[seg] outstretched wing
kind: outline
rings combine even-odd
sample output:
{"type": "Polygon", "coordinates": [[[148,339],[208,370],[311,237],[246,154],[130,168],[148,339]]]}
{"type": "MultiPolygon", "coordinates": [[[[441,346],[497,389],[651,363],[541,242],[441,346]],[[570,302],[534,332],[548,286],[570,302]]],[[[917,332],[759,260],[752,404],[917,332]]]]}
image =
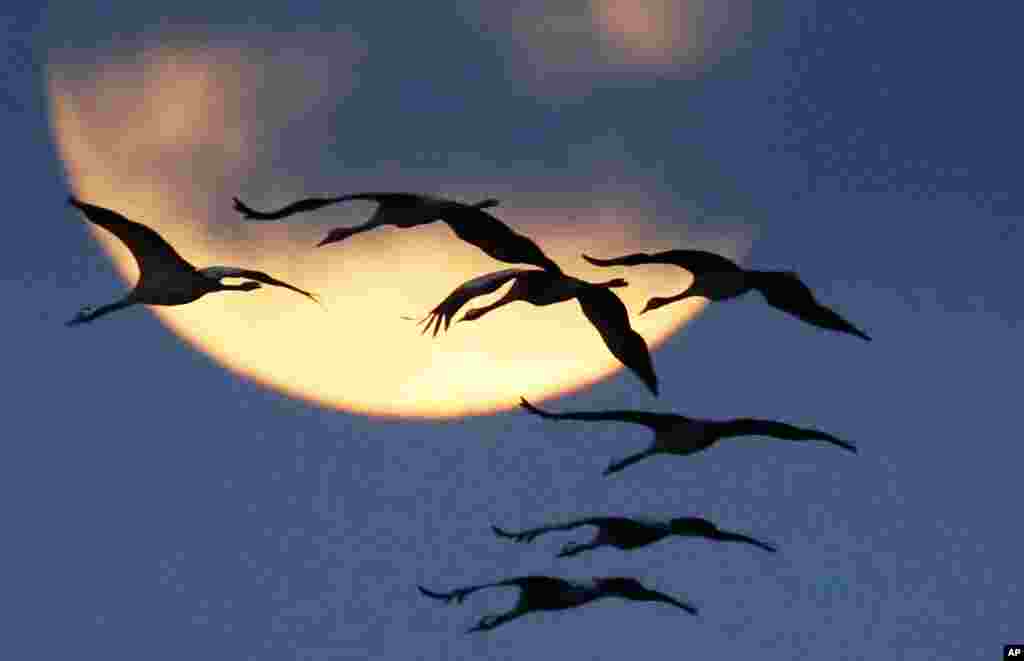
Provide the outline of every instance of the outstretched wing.
{"type": "Polygon", "coordinates": [[[586,317],[598,331],[608,348],[614,356],[641,379],[652,393],[657,397],[658,389],[657,378],[646,342],[630,325],[626,308],[616,294],[609,289],[601,287],[584,287],[577,295],[577,299],[586,317]]]}
{"type": "Polygon", "coordinates": [[[751,418],[741,418],[733,420],[712,423],[715,428],[715,433],[722,437],[753,435],[768,436],[781,439],[797,441],[820,440],[836,445],[853,453],[857,452],[856,446],[829,433],[811,428],[800,427],[779,421],[751,418]]]}
{"type": "Polygon", "coordinates": [[[768,304],[792,315],[806,322],[821,328],[852,334],[867,341],[872,341],[869,336],[830,308],[822,304],[818,301],[809,287],[793,272],[783,271],[769,272],[757,272],[755,286],[762,294],[768,304]]]}
{"type": "Polygon", "coordinates": [[[319,300],[314,294],[277,279],[263,272],[234,267],[222,266],[214,266],[201,269],[200,273],[208,278],[219,279],[231,277],[251,280],[272,286],[281,287],[300,294],[319,304],[319,300]]]}
{"type": "Polygon", "coordinates": [[[515,231],[503,222],[485,211],[478,205],[453,204],[448,205],[440,213],[441,218],[459,238],[477,247],[492,258],[502,262],[514,264],[530,264],[550,272],[562,274],[560,267],[544,253],[532,239],[515,231]]]}
{"type": "Polygon", "coordinates": [[[173,272],[192,272],[196,269],[177,253],[175,249],[154,230],[140,223],[133,221],[110,209],[83,202],[70,195],[69,203],[81,211],[90,222],[107,230],[116,236],[131,252],[136,261],[140,274],[140,286],[147,280],[161,279],[162,274],[173,272]]]}
{"type": "Polygon", "coordinates": [[[380,204],[399,207],[414,207],[432,199],[426,196],[410,193],[365,192],[324,198],[314,197],[302,199],[275,210],[269,211],[261,211],[254,209],[243,202],[237,197],[233,198],[235,210],[242,214],[247,220],[262,221],[268,221],[279,220],[295,214],[312,211],[341,202],[359,200],[367,200],[376,202],[380,204]]]}
{"type": "Polygon", "coordinates": [[[643,425],[653,429],[668,423],[677,417],[670,414],[663,414],[639,411],[615,410],[588,412],[575,412],[553,413],[537,407],[521,397],[520,404],[527,411],[544,418],[590,421],[615,421],[643,425]]]}
{"type": "Polygon", "coordinates": [[[464,305],[474,298],[494,292],[506,283],[522,274],[534,270],[517,268],[494,272],[477,277],[465,282],[457,288],[428,314],[420,323],[425,323],[423,334],[431,330],[435,338],[442,326],[447,331],[454,316],[464,305]]]}
{"type": "Polygon", "coordinates": [[[671,264],[682,268],[695,275],[708,272],[726,272],[742,270],[735,262],[723,256],[703,250],[678,249],[654,253],[637,253],[609,259],[598,259],[583,254],[583,258],[594,266],[604,267],[613,266],[632,266],[646,264],[671,264]]]}

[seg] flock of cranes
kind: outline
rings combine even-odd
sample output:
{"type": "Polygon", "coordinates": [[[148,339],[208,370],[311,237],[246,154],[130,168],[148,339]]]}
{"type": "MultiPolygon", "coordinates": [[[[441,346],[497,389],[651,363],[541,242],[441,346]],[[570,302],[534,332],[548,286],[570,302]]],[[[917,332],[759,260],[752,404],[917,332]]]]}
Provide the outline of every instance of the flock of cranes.
{"type": "MultiPolygon", "coordinates": [[[[360,226],[332,229],[318,246],[339,242],[359,233],[387,225],[408,228],[441,220],[458,236],[501,263],[528,265],[536,268],[510,268],[478,276],[460,285],[420,321],[423,333],[447,331],[458,312],[473,299],[494,292],[511,281],[512,287],[497,302],[467,310],[458,321],[473,321],[502,306],[521,300],[540,307],[575,299],[612,354],[657,397],[658,381],[646,342],[631,326],[627,309],[612,289],[628,286],[621,277],[594,284],[568,275],[531,240],[484,210],[500,205],[492,198],[470,205],[434,196],[406,193],[360,193],[333,197],[303,199],[273,211],[257,211],[235,197],[234,208],[248,221],[275,221],[346,201],[367,200],[378,203],[372,217],[360,226]]],[[[86,307],[67,324],[75,327],[131,305],[182,305],[219,291],[252,291],[264,285],[283,287],[319,303],[316,295],[256,270],[224,266],[197,268],[180,256],[156,231],[109,209],[70,198],[70,202],[91,222],[111,232],[128,247],[137,262],[140,275],[136,286],[121,299],[98,308],[86,307]],[[242,279],[240,284],[224,284],[224,279],[242,279]]],[[[670,263],[693,274],[693,283],[678,295],[650,298],[641,314],[697,295],[718,302],[758,290],[769,304],[811,325],[869,340],[869,336],[816,299],[794,272],[746,270],[725,257],[705,251],[687,249],[600,259],[583,254],[585,261],[600,268],[670,263]]],[[[521,398],[521,406],[532,415],[555,420],[604,421],[638,424],[650,428],[655,434],[648,448],[609,464],[605,476],[656,454],[689,455],[708,448],[723,438],[754,435],[794,441],[822,441],[856,453],[855,445],[823,431],[772,420],[747,418],[712,420],[645,411],[548,412],[521,398]]],[[[490,587],[517,587],[521,592],[512,610],[483,617],[470,631],[487,631],[530,612],[572,608],[606,597],[666,603],[696,616],[695,606],[649,588],[629,577],[598,577],[584,582],[546,576],[523,576],[441,592],[418,586],[421,594],[440,601],[461,603],[468,594],[490,587]]],[[[605,545],[629,551],[672,536],[699,537],[715,541],[741,543],[776,553],[775,546],[745,534],[719,529],[713,522],[695,516],[658,520],[596,515],[514,532],[491,526],[496,536],[526,543],[549,532],[593,526],[598,530],[591,542],[565,544],[557,557],[570,557],[605,545]]]]}

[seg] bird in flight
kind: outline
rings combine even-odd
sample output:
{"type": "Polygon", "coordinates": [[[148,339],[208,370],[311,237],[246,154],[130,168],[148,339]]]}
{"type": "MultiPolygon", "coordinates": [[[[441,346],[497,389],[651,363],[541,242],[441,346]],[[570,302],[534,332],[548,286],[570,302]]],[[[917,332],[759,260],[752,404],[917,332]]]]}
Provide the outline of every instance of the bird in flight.
{"type": "Polygon", "coordinates": [[[140,223],[130,220],[113,210],[83,202],[71,195],[69,203],[81,211],[89,221],[109,231],[127,246],[137,263],[140,275],[136,286],[120,300],[96,308],[86,307],[65,325],[74,326],[89,322],[112,312],[137,304],[174,306],[192,302],[209,293],[221,291],[249,291],[260,288],[262,284],[286,288],[319,303],[315,295],[274,278],[263,272],[228,266],[215,266],[197,269],[177,253],[173,247],[154,230],[140,223]],[[225,284],[220,281],[225,278],[241,278],[247,281],[237,284],[225,284]]]}
{"type": "Polygon", "coordinates": [[[623,550],[631,550],[652,544],[670,536],[699,537],[716,541],[746,543],[770,552],[777,552],[776,548],[772,545],[743,534],[722,530],[708,520],[697,517],[679,517],[666,520],[658,520],[616,516],[583,517],[564,523],[548,525],[515,532],[511,532],[492,525],[492,529],[497,536],[520,542],[531,542],[537,537],[549,532],[570,530],[584,526],[597,526],[597,533],[589,543],[567,543],[556,557],[570,557],[589,550],[604,546],[610,546],[623,550]]]}
{"type": "Polygon", "coordinates": [[[694,606],[663,593],[647,588],[634,578],[620,577],[609,577],[595,578],[589,581],[575,581],[545,576],[523,576],[496,582],[460,588],[449,592],[437,592],[418,586],[420,592],[427,597],[447,602],[461,603],[467,595],[482,589],[496,587],[516,587],[520,589],[519,599],[512,609],[504,613],[485,616],[466,633],[489,630],[534,611],[551,611],[572,608],[606,597],[616,597],[636,601],[649,601],[665,603],[681,609],[694,616],[699,612],[694,606]]]}
{"type": "Polygon", "coordinates": [[[493,292],[509,281],[515,281],[508,292],[495,303],[466,311],[460,321],[474,321],[497,308],[516,301],[525,301],[536,306],[545,306],[573,299],[577,300],[585,316],[599,333],[610,352],[624,365],[635,373],[655,396],[658,392],[657,378],[646,342],[630,325],[627,310],[612,288],[627,286],[627,282],[619,278],[600,283],[591,283],[560,273],[535,269],[508,269],[476,277],[460,285],[422,320],[425,332],[432,329],[435,337],[442,326],[447,330],[456,313],[473,298],[493,292]]]}
{"type": "Polygon", "coordinates": [[[735,298],[753,290],[760,291],[768,304],[805,322],[820,328],[851,334],[867,341],[871,338],[830,308],[819,303],[808,286],[793,271],[775,271],[745,270],[732,261],[722,256],[702,250],[670,250],[653,254],[638,253],[610,259],[598,259],[583,254],[585,260],[598,267],[621,266],[633,266],[647,264],[671,264],[689,271],[694,277],[693,283],[684,291],[674,296],[650,298],[641,314],[687,298],[702,297],[715,302],[735,298]]]}
{"type": "Polygon", "coordinates": [[[723,438],[741,436],[760,435],[795,441],[818,440],[828,442],[856,454],[856,446],[825,432],[770,420],[747,418],[724,420],[697,419],[675,414],[615,410],[596,412],[577,412],[553,413],[540,409],[521,397],[521,406],[530,413],[550,419],[593,421],[611,421],[637,424],[649,427],[654,431],[654,438],[647,449],[611,463],[603,473],[607,475],[620,471],[630,465],[657,454],[689,455],[705,450],[723,438]]]}
{"type": "Polygon", "coordinates": [[[275,211],[264,212],[255,210],[236,197],[233,207],[249,220],[277,220],[302,212],[310,211],[341,202],[361,200],[376,202],[378,206],[371,218],[361,225],[332,229],[317,246],[322,246],[342,241],[356,234],[387,225],[409,228],[441,220],[447,224],[459,238],[475,246],[491,257],[502,262],[516,264],[529,264],[558,273],[561,269],[529,238],[512,230],[509,226],[484,210],[499,205],[499,200],[487,199],[474,204],[466,204],[436,196],[398,192],[367,192],[331,197],[302,199],[275,211]]]}

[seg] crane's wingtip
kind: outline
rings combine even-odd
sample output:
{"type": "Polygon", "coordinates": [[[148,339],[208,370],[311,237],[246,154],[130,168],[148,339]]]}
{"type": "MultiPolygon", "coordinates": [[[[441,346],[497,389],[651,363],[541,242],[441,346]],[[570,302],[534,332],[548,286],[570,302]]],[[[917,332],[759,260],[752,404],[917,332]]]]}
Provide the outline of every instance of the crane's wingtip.
{"type": "Polygon", "coordinates": [[[550,417],[551,414],[539,408],[527,400],[523,397],[520,397],[520,407],[534,415],[538,415],[544,417],[550,417]]]}
{"type": "Polygon", "coordinates": [[[858,448],[854,443],[838,438],[832,437],[834,438],[828,439],[835,445],[851,453],[856,454],[858,453],[858,448]]]}

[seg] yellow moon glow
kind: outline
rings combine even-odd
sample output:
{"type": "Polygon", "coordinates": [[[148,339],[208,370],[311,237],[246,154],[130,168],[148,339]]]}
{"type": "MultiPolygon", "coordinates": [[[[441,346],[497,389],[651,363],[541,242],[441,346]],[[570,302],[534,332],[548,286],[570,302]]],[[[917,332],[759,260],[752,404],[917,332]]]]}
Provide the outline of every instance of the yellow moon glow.
{"type": "MultiPolygon", "coordinates": [[[[326,310],[285,289],[265,288],[255,292],[214,294],[186,306],[149,308],[175,333],[235,372],[299,398],[352,412],[410,418],[441,418],[493,412],[515,406],[520,394],[537,400],[579,389],[622,370],[573,301],[541,308],[517,302],[473,323],[454,324],[448,333],[432,339],[402,315],[422,316],[466,279],[510,266],[494,261],[438,223],[411,229],[382,228],[325,248],[313,248],[330,227],[357,223],[373,210],[369,205],[333,208],[280,223],[245,223],[230,208],[230,196],[252,188],[253,173],[270,168],[273,131],[295,121],[319,121],[295,99],[323,99],[324,91],[296,80],[287,62],[264,60],[240,47],[169,48],[161,45],[123,59],[93,60],[89,70],[50,64],[49,81],[53,133],[77,196],[152,226],[196,266],[229,265],[260,269],[322,296],[326,310]],[[292,116],[269,95],[253,100],[253,80],[299,107],[292,116]],[[280,95],[280,85],[288,84],[292,93],[280,95]]],[[[571,274],[594,282],[624,276],[631,286],[616,290],[634,315],[649,296],[675,293],[688,283],[686,272],[666,266],[598,270],[579,259],[581,251],[598,256],[669,249],[687,243],[685,218],[669,229],[656,226],[643,212],[612,203],[576,209],[524,204],[530,192],[516,193],[513,181],[497,190],[443,191],[463,199],[497,196],[503,201],[494,214],[533,238],[571,274]]],[[[703,306],[695,300],[631,319],[653,350],[703,306]]],[[[268,182],[264,195],[246,198],[255,206],[271,207],[313,193],[296,178],[268,182]]],[[[128,251],[103,229],[91,228],[129,286],[136,282],[136,267],[128,251]]],[[[734,225],[731,234],[702,244],[738,258],[749,242],[734,225]]],[[[103,332],[137,310],[106,317],[79,332],[103,332]]],[[[92,304],[116,299],[120,292],[99,292],[85,284],[92,304]]],[[[678,383],[673,372],[658,370],[664,393],[678,383]]],[[[632,373],[624,372],[638,390],[645,388],[632,373]]],[[[664,362],[655,354],[655,370],[664,362]]]]}

